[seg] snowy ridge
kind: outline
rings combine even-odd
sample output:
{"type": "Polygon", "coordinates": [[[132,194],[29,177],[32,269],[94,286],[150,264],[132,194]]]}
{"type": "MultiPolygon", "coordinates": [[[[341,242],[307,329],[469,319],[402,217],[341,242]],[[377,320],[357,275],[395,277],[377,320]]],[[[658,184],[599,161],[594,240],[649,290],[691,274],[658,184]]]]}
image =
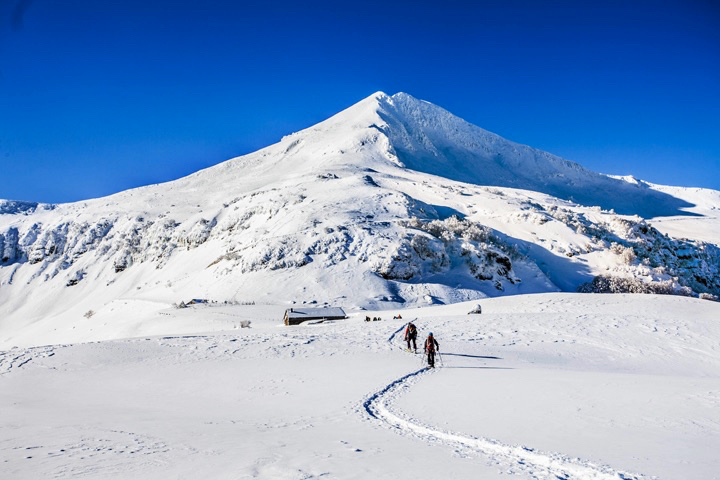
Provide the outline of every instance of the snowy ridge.
{"type": "Polygon", "coordinates": [[[182,300],[205,298],[219,302],[300,303],[336,304],[350,308],[392,307],[455,302],[502,295],[575,290],[601,276],[610,280],[598,287],[616,291],[651,291],[713,297],[720,294],[720,263],[716,241],[718,192],[655,186],[600,175],[559,157],[511,142],[471,124],[438,107],[405,94],[389,96],[378,92],[321,123],[283,138],[279,143],[166,184],[152,185],[89,201],[47,206],[24,202],[0,202],[0,342],[15,346],[59,327],[57,341],[104,339],[101,326],[124,324],[128,310],[139,325],[157,318],[160,311],[182,300]],[[682,229],[683,239],[665,236],[682,229]]]}

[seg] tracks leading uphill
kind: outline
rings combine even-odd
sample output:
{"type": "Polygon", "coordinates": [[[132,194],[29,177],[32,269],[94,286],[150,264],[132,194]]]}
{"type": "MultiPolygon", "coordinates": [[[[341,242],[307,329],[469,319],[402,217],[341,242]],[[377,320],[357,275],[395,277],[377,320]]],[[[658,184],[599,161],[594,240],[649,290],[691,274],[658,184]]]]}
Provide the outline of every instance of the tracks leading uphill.
{"type": "MultiPolygon", "coordinates": [[[[402,435],[415,437],[426,442],[453,448],[462,452],[480,454],[488,458],[494,463],[505,467],[507,473],[519,474],[534,479],[581,480],[644,480],[644,476],[616,470],[609,467],[555,453],[542,452],[523,446],[504,444],[494,440],[460,435],[456,433],[439,430],[410,417],[402,412],[392,410],[392,403],[422,378],[438,371],[422,368],[397,379],[367,398],[363,404],[363,409],[366,414],[386,427],[402,435]]],[[[392,346],[396,346],[394,342],[396,336],[404,327],[391,334],[388,341],[392,346]]]]}

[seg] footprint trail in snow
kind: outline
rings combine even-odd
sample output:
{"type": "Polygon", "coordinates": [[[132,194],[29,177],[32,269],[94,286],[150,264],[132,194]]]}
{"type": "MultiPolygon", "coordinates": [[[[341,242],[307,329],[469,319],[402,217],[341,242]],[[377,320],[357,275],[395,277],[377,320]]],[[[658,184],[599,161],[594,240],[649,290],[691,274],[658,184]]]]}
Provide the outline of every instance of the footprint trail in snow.
{"type": "MultiPolygon", "coordinates": [[[[528,475],[534,479],[545,479],[572,480],[576,479],[591,480],[642,480],[647,477],[637,474],[615,470],[608,466],[601,465],[556,453],[540,452],[528,447],[504,444],[491,439],[466,436],[436,429],[406,415],[392,410],[392,402],[406,392],[421,378],[437,371],[421,368],[394,381],[366,399],[362,408],[369,416],[402,435],[412,436],[431,443],[482,454],[494,462],[508,467],[507,473],[515,473],[528,475]]],[[[397,346],[394,339],[404,328],[404,326],[392,333],[388,340],[391,346],[397,346]]]]}

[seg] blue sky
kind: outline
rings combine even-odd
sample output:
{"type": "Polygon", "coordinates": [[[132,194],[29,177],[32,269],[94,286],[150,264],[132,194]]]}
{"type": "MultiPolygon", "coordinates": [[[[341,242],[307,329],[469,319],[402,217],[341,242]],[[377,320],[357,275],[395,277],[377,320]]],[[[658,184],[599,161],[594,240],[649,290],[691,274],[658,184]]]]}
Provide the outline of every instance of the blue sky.
{"type": "Polygon", "coordinates": [[[720,4],[710,1],[654,2],[535,2],[510,0],[487,2],[232,2],[37,0],[0,0],[0,198],[61,202],[101,196],[136,186],[170,180],[278,141],[281,136],[311,125],[376,91],[404,91],[437,104],[475,124],[510,139],[541,148],[605,173],[630,174],[659,183],[720,188],[720,4]]]}

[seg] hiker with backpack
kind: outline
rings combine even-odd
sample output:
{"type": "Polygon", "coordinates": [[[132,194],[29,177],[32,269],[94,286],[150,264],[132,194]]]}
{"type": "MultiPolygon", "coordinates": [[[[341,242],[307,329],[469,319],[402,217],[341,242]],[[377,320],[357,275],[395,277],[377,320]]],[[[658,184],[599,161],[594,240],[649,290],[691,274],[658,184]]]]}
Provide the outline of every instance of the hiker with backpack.
{"type": "Polygon", "coordinates": [[[407,343],[407,347],[408,351],[411,351],[411,341],[412,343],[414,352],[417,353],[417,346],[416,342],[417,334],[417,329],[415,325],[411,322],[409,322],[405,330],[405,334],[404,338],[407,343]]]}
{"type": "Polygon", "coordinates": [[[435,353],[439,351],[439,344],[435,339],[432,332],[430,332],[425,342],[424,348],[427,355],[427,359],[429,368],[434,368],[435,364],[435,353]]]}

